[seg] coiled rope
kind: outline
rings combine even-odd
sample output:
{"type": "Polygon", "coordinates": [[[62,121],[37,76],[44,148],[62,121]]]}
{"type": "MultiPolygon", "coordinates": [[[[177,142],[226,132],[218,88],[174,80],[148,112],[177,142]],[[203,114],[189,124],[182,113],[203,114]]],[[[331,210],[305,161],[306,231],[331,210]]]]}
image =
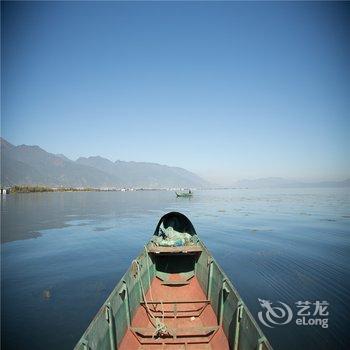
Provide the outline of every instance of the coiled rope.
{"type": "MultiPolygon", "coordinates": [[[[162,313],[162,317],[161,319],[155,316],[154,315],[150,309],[147,302],[141,276],[141,269],[138,260],[134,260],[133,263],[135,263],[137,267],[137,273],[141,289],[142,295],[145,305],[147,313],[150,317],[150,321],[153,326],[155,330],[153,334],[153,338],[156,337],[160,337],[168,335],[171,335],[164,321],[164,308],[163,303],[161,300],[162,313]]],[[[149,276],[149,286],[151,303],[151,305],[154,300],[153,299],[151,287],[151,283],[150,274],[149,276]]],[[[147,248],[145,245],[146,257],[146,262],[148,274],[149,274],[148,253],[147,248]]]]}

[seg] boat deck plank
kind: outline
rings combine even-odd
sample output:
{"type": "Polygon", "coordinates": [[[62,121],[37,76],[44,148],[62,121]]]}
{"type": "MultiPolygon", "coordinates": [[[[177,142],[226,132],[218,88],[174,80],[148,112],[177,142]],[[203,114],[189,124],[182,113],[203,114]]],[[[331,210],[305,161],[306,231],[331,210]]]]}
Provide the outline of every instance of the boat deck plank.
{"type": "MultiPolygon", "coordinates": [[[[118,349],[123,350],[156,350],[160,349],[165,350],[202,350],[206,349],[217,350],[229,350],[229,345],[222,328],[217,325],[217,318],[212,307],[208,301],[196,277],[189,280],[189,284],[177,286],[169,285],[163,285],[159,279],[154,278],[151,285],[151,290],[146,295],[146,300],[162,301],[164,305],[149,303],[149,307],[157,310],[157,318],[163,309],[166,313],[173,312],[175,307],[175,313],[187,312],[191,313],[197,311],[199,307],[203,306],[202,312],[198,314],[198,317],[180,317],[166,318],[165,322],[168,328],[173,330],[176,329],[183,335],[175,339],[167,337],[154,339],[150,337],[150,333],[153,328],[144,305],[140,304],[132,321],[131,329],[128,329],[118,349]],[[144,337],[135,333],[136,329],[140,330],[140,333],[144,332],[144,337]],[[213,332],[207,332],[211,328],[216,330],[213,332]],[[191,334],[191,329],[197,330],[191,334]]],[[[176,280],[176,274],[171,277],[176,280]]],[[[179,279],[183,277],[178,276],[179,279]]]]}

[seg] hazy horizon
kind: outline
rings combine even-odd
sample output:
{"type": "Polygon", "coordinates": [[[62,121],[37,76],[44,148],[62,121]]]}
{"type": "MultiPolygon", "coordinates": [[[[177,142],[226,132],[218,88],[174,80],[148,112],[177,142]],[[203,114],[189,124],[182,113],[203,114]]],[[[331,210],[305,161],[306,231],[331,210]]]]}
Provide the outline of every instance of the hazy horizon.
{"type": "Polygon", "coordinates": [[[349,111],[350,107],[350,3],[222,2],[103,2],[2,2],[2,73],[1,136],[13,144],[37,145],[51,153],[63,154],[71,160],[96,155],[112,160],[152,162],[185,168],[212,182],[227,185],[237,180],[273,177],[310,181],[344,180],[350,177],[349,111]]]}

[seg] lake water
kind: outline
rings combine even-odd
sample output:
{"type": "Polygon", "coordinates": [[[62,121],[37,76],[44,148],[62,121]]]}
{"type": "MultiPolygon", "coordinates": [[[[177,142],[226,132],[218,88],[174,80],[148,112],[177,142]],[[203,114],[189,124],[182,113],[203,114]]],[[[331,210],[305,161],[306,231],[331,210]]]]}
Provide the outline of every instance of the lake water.
{"type": "Polygon", "coordinates": [[[153,232],[160,217],[168,211],[181,211],[190,218],[200,236],[229,277],[256,319],[261,308],[258,298],[276,302],[284,302],[297,314],[296,301],[328,301],[329,327],[296,325],[294,316],[292,323],[268,328],[257,321],[275,349],[350,349],[349,327],[350,313],[350,194],[349,189],[276,189],[271,190],[239,190],[197,191],[192,199],[176,198],[174,193],[163,191],[141,192],[102,192],[19,194],[5,196],[2,200],[2,349],[72,349],[99,308],[153,232]]]}

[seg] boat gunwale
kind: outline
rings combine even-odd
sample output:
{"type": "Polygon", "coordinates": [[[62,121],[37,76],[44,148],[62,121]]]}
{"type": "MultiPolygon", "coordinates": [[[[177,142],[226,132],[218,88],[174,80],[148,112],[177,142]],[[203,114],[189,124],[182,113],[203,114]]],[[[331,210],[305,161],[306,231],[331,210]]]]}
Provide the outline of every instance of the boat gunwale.
{"type": "MultiPolygon", "coordinates": [[[[259,335],[259,339],[261,339],[267,350],[272,350],[273,348],[253,316],[250,311],[246,304],[241,297],[239,293],[227,275],[206,246],[196,233],[194,236],[197,236],[197,244],[200,244],[203,250],[208,256],[215,265],[220,272],[224,278],[225,282],[230,288],[234,294],[237,300],[237,308],[231,312],[233,314],[237,311],[238,305],[242,305],[244,311],[249,319],[252,323],[256,330],[259,335]]],[[[112,298],[121,290],[122,285],[126,283],[125,278],[129,275],[133,273],[132,268],[132,263],[120,279],[115,287],[111,292],[96,314],[90,322],[87,328],[83,334],[77,342],[73,350],[79,350],[79,347],[87,340],[86,337],[93,328],[98,319],[105,311],[112,298]]],[[[135,260],[140,260],[144,256],[148,259],[149,253],[144,247],[135,260]]],[[[225,332],[225,336],[228,337],[228,336],[225,332]]],[[[149,241],[146,246],[148,245],[149,241]]]]}
{"type": "MultiPolygon", "coordinates": [[[[241,304],[248,317],[258,331],[260,338],[263,338],[268,350],[272,350],[273,349],[270,343],[263,332],[253,316],[237,290],[233,285],[230,279],[216,260],[209,250],[202,241],[203,240],[199,239],[200,244],[201,244],[203,249],[208,255],[212,260],[212,262],[216,264],[216,266],[220,272],[221,272],[224,277],[226,285],[227,283],[237,298],[239,303],[241,304]]],[[[235,309],[233,313],[236,311],[235,309]]]]}

